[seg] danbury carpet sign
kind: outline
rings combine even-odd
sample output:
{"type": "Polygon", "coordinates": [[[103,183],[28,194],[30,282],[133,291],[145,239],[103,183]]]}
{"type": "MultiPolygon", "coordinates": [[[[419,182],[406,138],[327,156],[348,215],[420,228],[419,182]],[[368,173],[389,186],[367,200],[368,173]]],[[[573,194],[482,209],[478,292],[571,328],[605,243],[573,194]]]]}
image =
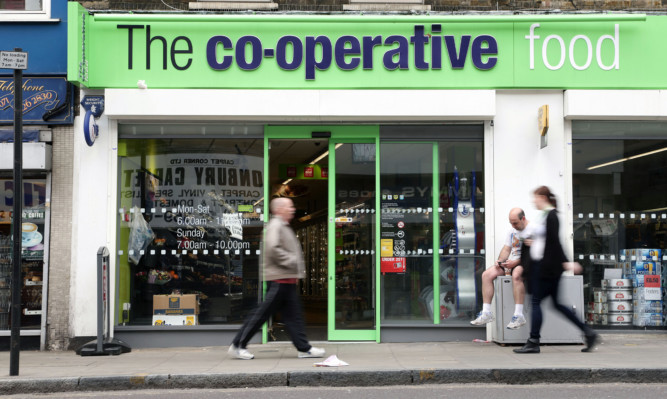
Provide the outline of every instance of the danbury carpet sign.
{"type": "Polygon", "coordinates": [[[667,54],[650,50],[650,42],[667,35],[667,17],[623,15],[611,18],[533,19],[528,18],[500,19],[486,18],[465,20],[434,16],[405,17],[395,16],[329,16],[169,15],[88,14],[76,3],[70,3],[70,21],[78,21],[69,31],[71,46],[68,78],[88,87],[135,88],[140,79],[149,88],[321,88],[542,88],[667,87],[659,67],[667,62],[667,54]]]}

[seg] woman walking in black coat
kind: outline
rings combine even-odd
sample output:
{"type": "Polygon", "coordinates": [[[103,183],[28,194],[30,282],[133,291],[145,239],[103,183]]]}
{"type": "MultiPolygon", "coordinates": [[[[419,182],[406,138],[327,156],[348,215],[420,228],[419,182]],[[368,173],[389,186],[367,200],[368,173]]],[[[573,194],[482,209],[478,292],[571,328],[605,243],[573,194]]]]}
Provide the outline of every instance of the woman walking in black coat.
{"type": "Polygon", "coordinates": [[[559,220],[556,208],[557,204],[555,196],[547,186],[541,186],[534,191],[534,202],[537,209],[543,212],[542,222],[534,230],[532,239],[524,241],[525,245],[530,247],[530,265],[524,273],[524,278],[527,284],[528,291],[532,294],[531,303],[532,308],[530,337],[524,346],[519,349],[513,349],[517,353],[540,353],[540,331],[542,323],[542,313],[540,304],[544,298],[551,297],[556,309],[560,312],[579,328],[585,334],[586,346],[581,352],[590,352],[600,337],[594,331],[586,325],[571,311],[559,302],[558,294],[560,278],[567,260],[562,247],[559,236],[559,220]]]}

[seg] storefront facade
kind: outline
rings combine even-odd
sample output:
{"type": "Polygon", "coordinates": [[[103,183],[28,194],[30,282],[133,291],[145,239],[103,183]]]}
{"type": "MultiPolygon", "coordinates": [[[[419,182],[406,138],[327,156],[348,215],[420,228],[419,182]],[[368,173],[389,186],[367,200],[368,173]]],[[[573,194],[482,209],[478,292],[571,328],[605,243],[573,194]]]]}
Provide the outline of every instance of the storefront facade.
{"type": "MultiPolygon", "coordinates": [[[[607,103],[611,96],[641,113],[632,119],[654,120],[667,110],[659,107],[638,110],[627,95],[660,97],[665,81],[658,72],[664,55],[638,53],[637,43],[661,33],[660,18],[639,15],[539,17],[471,16],[165,15],[91,14],[71,3],[69,45],[69,79],[79,84],[86,95],[104,96],[105,111],[97,120],[101,135],[88,147],[79,124],[75,156],[84,167],[75,177],[76,249],[73,328],[77,337],[93,335],[90,307],[96,298],[84,281],[94,280],[92,265],[98,246],[107,246],[112,254],[115,335],[137,346],[225,344],[261,295],[262,231],[271,197],[292,197],[298,210],[293,226],[303,246],[308,272],[300,287],[311,339],[390,342],[484,338],[487,331],[468,324],[481,306],[481,272],[497,258],[508,228],[507,213],[517,205],[534,215],[530,194],[536,186],[547,184],[559,195],[564,239],[573,235],[573,138],[576,134],[574,119],[624,120],[624,113],[599,115],[583,97],[607,103]],[[190,317],[161,315],[155,295],[198,294],[199,306],[190,317]],[[536,117],[542,105],[548,105],[549,120],[546,146],[542,146],[536,117]]],[[[262,342],[285,339],[278,317],[263,330],[262,342]]],[[[576,246],[567,238],[569,255],[577,257],[576,246]]]]}
{"type": "Polygon", "coordinates": [[[13,204],[17,199],[22,201],[21,305],[20,330],[22,348],[65,348],[63,337],[69,336],[68,327],[67,295],[64,288],[69,286],[69,223],[60,223],[54,226],[53,221],[70,221],[68,209],[71,205],[71,167],[65,166],[72,153],[71,140],[74,109],[74,86],[68,82],[66,75],[67,8],[65,1],[17,2],[3,3],[0,12],[0,35],[3,39],[3,51],[14,51],[17,47],[28,54],[28,68],[23,71],[22,89],[23,159],[23,194],[21,199],[16,197],[13,175],[14,119],[14,96],[16,91],[12,70],[0,69],[0,341],[3,347],[8,347],[11,333],[11,305],[12,241],[13,204]],[[52,289],[62,294],[53,297],[49,294],[52,289]],[[52,314],[48,312],[52,305],[56,309],[52,314]],[[50,267],[54,258],[56,267],[50,267]]]}

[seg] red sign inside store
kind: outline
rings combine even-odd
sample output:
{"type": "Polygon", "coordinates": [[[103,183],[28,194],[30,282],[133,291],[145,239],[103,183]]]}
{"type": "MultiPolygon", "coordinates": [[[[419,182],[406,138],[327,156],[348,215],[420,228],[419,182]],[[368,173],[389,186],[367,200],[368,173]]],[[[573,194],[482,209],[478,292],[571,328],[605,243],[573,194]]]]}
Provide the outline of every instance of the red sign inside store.
{"type": "Polygon", "coordinates": [[[382,257],[381,260],[381,273],[404,273],[406,270],[406,257],[382,257]]]}

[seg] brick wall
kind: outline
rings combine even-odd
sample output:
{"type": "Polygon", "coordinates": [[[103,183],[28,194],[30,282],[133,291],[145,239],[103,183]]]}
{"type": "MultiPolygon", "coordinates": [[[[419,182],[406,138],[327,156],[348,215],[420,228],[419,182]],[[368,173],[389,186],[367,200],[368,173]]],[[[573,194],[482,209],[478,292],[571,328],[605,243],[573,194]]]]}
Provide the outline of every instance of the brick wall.
{"type": "Polygon", "coordinates": [[[63,350],[68,349],[69,341],[71,246],[72,231],[73,155],[73,126],[54,127],[52,137],[52,175],[49,274],[47,318],[46,339],[46,347],[50,350],[63,350]]]}
{"type": "MultiPolygon", "coordinates": [[[[564,11],[585,10],[617,10],[638,9],[667,10],[667,0],[424,0],[425,4],[431,5],[434,11],[463,10],[548,10],[559,9],[564,11]]],[[[137,10],[171,10],[175,8],[179,10],[187,11],[189,0],[94,0],[84,1],[78,1],[87,8],[93,10],[118,10],[122,11],[137,10]]],[[[342,11],[342,4],[348,4],[350,0],[272,0],[279,4],[279,10],[325,11],[342,11]]]]}

